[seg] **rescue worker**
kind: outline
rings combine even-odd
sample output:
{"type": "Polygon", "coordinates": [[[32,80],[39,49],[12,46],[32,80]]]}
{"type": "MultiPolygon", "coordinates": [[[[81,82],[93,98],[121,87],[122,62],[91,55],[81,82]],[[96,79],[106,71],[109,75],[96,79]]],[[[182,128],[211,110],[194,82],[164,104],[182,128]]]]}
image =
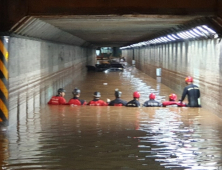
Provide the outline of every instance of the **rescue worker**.
{"type": "Polygon", "coordinates": [[[127,102],[121,99],[120,98],[122,94],[122,92],[117,89],[116,89],[114,94],[116,98],[116,99],[111,101],[109,104],[109,106],[126,106],[127,102]]]}
{"type": "Polygon", "coordinates": [[[185,98],[187,94],[188,97],[188,102],[187,106],[190,107],[201,107],[199,100],[200,100],[200,92],[199,87],[193,84],[193,78],[191,76],[187,76],[189,77],[186,77],[185,82],[187,85],[184,89],[182,95],[181,100],[178,100],[182,102],[185,98]]]}
{"type": "Polygon", "coordinates": [[[79,99],[81,91],[79,90],[81,89],[76,88],[72,91],[73,97],[73,98],[69,100],[68,104],[75,106],[86,105],[87,104],[85,100],[81,100],[79,99]]]}
{"type": "Polygon", "coordinates": [[[108,106],[108,103],[107,103],[102,100],[100,100],[101,95],[100,92],[94,92],[93,97],[94,95],[94,99],[87,104],[87,105],[92,106],[108,106]]]}
{"type": "Polygon", "coordinates": [[[145,102],[144,102],[143,106],[146,107],[160,107],[163,105],[161,103],[155,100],[156,96],[154,93],[151,93],[149,96],[149,100],[145,102]]]}
{"type": "Polygon", "coordinates": [[[139,107],[140,105],[139,99],[140,97],[140,93],[136,91],[136,92],[133,93],[133,97],[134,99],[130,101],[126,104],[126,107],[139,107]]]}
{"type": "Polygon", "coordinates": [[[184,107],[187,105],[184,103],[175,101],[177,100],[177,95],[172,93],[172,94],[169,95],[169,101],[164,101],[162,104],[163,107],[171,106],[172,107],[178,107],[176,106],[180,107],[184,107]]]}
{"type": "Polygon", "coordinates": [[[63,88],[59,88],[57,92],[59,93],[57,95],[52,97],[48,103],[48,104],[55,105],[62,105],[67,104],[66,101],[65,97],[64,99],[65,94],[65,90],[63,88]]]}

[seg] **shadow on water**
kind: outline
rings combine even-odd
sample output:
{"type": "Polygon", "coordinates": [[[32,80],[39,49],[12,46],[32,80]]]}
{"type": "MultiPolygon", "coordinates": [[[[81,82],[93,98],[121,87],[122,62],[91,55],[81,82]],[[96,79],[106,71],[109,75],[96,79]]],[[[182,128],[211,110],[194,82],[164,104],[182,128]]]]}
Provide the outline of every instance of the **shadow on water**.
{"type": "MultiPolygon", "coordinates": [[[[23,170],[24,169],[68,169],[83,170],[87,169],[92,170],[105,169],[138,170],[186,169],[220,169],[221,163],[222,143],[221,139],[222,137],[220,132],[222,128],[221,120],[214,115],[201,108],[141,108],[86,106],[75,107],[66,105],[62,106],[50,106],[46,105],[41,107],[40,111],[34,113],[26,119],[22,119],[16,126],[4,131],[0,131],[0,164],[1,169],[23,170]]],[[[67,87],[66,100],[72,97],[71,92],[74,87],[79,87],[82,91],[80,99],[91,101],[93,91],[100,91],[102,95],[103,100],[114,98],[114,90],[117,88],[123,92],[122,98],[128,101],[132,99],[132,93],[136,90],[141,92],[141,104],[147,100],[150,92],[156,93],[158,101],[163,101],[166,95],[173,91],[162,84],[156,82],[155,80],[133,68],[130,68],[123,72],[99,73],[90,73],[75,80],[67,87]]]]}

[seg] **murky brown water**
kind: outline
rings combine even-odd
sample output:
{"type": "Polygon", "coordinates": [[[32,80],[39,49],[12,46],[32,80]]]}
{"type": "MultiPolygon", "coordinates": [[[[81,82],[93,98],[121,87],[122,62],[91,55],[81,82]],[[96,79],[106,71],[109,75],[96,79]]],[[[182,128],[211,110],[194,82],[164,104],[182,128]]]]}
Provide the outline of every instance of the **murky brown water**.
{"type": "MultiPolygon", "coordinates": [[[[62,169],[89,170],[110,169],[132,170],[191,169],[220,169],[222,164],[222,136],[220,132],[222,128],[222,121],[214,115],[201,108],[142,108],[82,106],[78,107],[66,106],[51,106],[45,105],[37,112],[29,115],[15,126],[7,130],[0,132],[0,165],[1,169],[21,170],[28,169],[62,169]]],[[[119,88],[123,93],[122,98],[128,101],[132,99],[132,93],[136,90],[140,91],[142,95],[140,100],[141,104],[148,99],[148,94],[150,91],[155,92],[158,96],[157,100],[162,100],[167,95],[173,91],[165,86],[158,83],[153,79],[135,69],[121,73],[89,73],[74,81],[70,86],[66,87],[67,91],[66,98],[67,100],[71,98],[71,92],[74,87],[78,87],[82,90],[81,99],[91,100],[93,91],[101,91],[103,101],[107,98],[113,99],[114,89],[119,88]],[[108,83],[106,86],[102,83],[108,83]]]]}

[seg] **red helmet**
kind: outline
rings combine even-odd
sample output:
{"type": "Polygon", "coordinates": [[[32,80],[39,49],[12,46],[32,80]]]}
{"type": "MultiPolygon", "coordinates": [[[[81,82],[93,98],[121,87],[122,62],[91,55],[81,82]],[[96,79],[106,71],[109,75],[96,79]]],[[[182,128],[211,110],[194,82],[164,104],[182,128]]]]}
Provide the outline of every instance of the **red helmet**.
{"type": "Polygon", "coordinates": [[[136,91],[136,92],[133,93],[133,97],[136,98],[140,98],[140,93],[136,91]]]}
{"type": "Polygon", "coordinates": [[[193,82],[193,78],[190,76],[189,76],[185,78],[185,82],[193,82]]]}
{"type": "Polygon", "coordinates": [[[175,101],[177,99],[177,95],[175,94],[170,94],[169,97],[170,102],[171,101],[175,101]]]}
{"type": "Polygon", "coordinates": [[[156,97],[157,96],[153,93],[152,92],[149,96],[150,99],[154,100],[156,97]]]}

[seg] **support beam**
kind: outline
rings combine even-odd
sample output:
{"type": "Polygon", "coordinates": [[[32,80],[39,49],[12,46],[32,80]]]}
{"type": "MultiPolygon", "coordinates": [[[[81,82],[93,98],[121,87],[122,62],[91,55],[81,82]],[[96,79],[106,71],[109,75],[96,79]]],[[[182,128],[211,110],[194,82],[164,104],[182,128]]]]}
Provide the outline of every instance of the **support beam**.
{"type": "Polygon", "coordinates": [[[99,15],[104,14],[102,15],[113,14],[136,14],[134,13],[143,14],[148,14],[171,15],[203,15],[210,14],[214,13],[216,8],[217,0],[185,0],[187,1],[170,0],[164,1],[166,0],[121,0],[123,1],[115,0],[81,0],[83,1],[75,0],[72,1],[68,0],[59,1],[61,0],[46,0],[48,1],[42,0],[37,1],[35,0],[29,0],[28,3],[29,9],[29,13],[34,15],[38,14],[42,15],[65,15],[63,14],[72,15],[83,15],[87,14],[92,15],[99,15]]]}
{"type": "Polygon", "coordinates": [[[105,15],[114,14],[118,15],[129,14],[141,14],[164,15],[201,15],[205,16],[210,15],[219,15],[221,12],[221,4],[220,0],[185,0],[187,1],[169,0],[166,1],[162,0],[121,0],[123,1],[115,0],[81,0],[83,1],[75,0],[72,1],[68,0],[37,0],[1,0],[0,5],[0,32],[8,31],[13,26],[25,16],[52,16],[83,15],[105,15]]]}
{"type": "Polygon", "coordinates": [[[8,42],[9,38],[6,36],[1,36],[0,39],[0,123],[6,125],[8,125],[8,42]]]}

